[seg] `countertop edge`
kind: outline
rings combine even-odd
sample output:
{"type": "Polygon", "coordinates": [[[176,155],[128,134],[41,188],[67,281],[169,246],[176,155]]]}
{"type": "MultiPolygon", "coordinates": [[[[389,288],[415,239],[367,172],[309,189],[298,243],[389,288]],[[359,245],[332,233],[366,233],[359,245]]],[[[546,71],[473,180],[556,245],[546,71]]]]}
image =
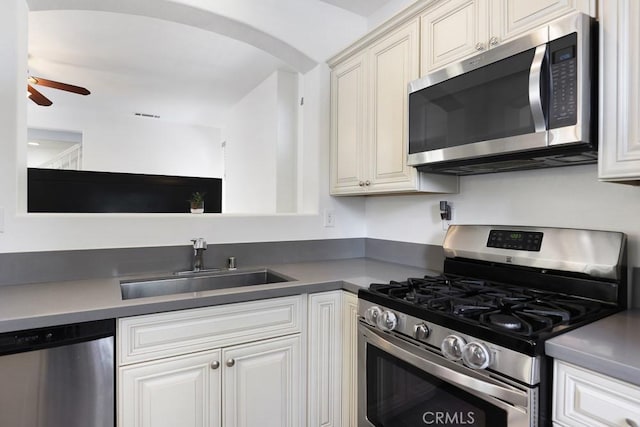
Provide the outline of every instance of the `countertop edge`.
{"type": "Polygon", "coordinates": [[[546,341],[545,346],[545,351],[548,356],[615,379],[640,387],[640,357],[634,356],[640,354],[640,342],[637,338],[637,330],[640,325],[640,309],[632,309],[618,313],[546,341]]]}
{"type": "Polygon", "coordinates": [[[416,274],[428,274],[430,270],[365,258],[265,265],[259,267],[270,269],[293,280],[286,282],[218,289],[207,291],[122,300],[119,277],[99,279],[0,286],[0,333],[41,328],[59,325],[172,311],[304,294],[341,290],[354,293],[372,283],[380,281],[387,282],[398,277],[410,277],[416,274]]]}

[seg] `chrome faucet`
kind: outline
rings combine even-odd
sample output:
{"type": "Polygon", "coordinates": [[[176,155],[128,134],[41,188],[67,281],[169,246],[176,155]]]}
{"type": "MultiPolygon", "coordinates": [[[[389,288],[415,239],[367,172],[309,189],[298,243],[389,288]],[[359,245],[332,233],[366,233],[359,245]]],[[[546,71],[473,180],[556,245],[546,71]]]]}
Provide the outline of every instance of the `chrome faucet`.
{"type": "Polygon", "coordinates": [[[207,248],[207,241],[203,238],[196,238],[191,240],[193,244],[194,253],[192,265],[192,271],[200,271],[204,269],[203,253],[207,248]]]}

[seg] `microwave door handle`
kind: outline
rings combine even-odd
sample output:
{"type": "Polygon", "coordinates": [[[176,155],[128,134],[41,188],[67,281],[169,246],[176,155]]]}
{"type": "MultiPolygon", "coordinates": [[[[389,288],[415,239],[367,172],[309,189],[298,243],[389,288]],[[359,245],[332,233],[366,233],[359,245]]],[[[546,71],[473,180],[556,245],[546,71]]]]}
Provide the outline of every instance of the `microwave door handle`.
{"type": "Polygon", "coordinates": [[[535,132],[542,132],[546,131],[546,126],[542,103],[541,90],[542,64],[546,53],[547,45],[546,44],[536,47],[529,74],[529,101],[535,129],[535,132]]]}

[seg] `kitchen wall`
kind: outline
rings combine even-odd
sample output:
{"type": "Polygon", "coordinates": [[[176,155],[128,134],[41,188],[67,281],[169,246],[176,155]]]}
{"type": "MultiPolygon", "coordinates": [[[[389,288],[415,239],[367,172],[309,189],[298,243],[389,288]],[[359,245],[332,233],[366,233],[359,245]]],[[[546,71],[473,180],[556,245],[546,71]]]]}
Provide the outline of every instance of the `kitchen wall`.
{"type": "Polygon", "coordinates": [[[444,237],[439,216],[439,200],[449,200],[453,206],[453,223],[528,225],[568,227],[619,231],[628,234],[629,264],[636,267],[640,266],[640,188],[628,185],[598,182],[596,165],[588,165],[559,168],[461,177],[459,195],[423,195],[392,197],[371,197],[366,200],[367,237],[439,245],[444,237]]]}
{"type": "Polygon", "coordinates": [[[223,212],[234,213],[241,212],[261,213],[296,212],[297,196],[295,183],[297,170],[296,142],[297,132],[297,97],[298,83],[297,74],[283,71],[276,71],[248,94],[233,107],[228,115],[223,133],[225,162],[224,197],[223,212]]]}
{"type": "Polygon", "coordinates": [[[107,118],[103,112],[98,118],[92,111],[66,110],[59,108],[44,109],[34,104],[28,106],[28,127],[45,129],[78,131],[82,133],[83,170],[135,173],[211,177],[221,178],[223,174],[223,166],[221,142],[221,130],[218,128],[177,123],[149,118],[113,114],[107,118]],[[176,143],[182,148],[176,153],[176,143]]]}
{"type": "Polygon", "coordinates": [[[328,196],[329,84],[329,69],[323,63],[303,75],[300,84],[300,95],[305,97],[300,133],[305,140],[298,156],[298,166],[302,173],[298,190],[301,202],[298,215],[245,215],[215,216],[120,214],[88,215],[46,214],[26,214],[26,166],[26,119],[25,72],[27,61],[27,8],[24,0],[4,0],[0,17],[0,128],[0,253],[100,248],[151,246],[188,245],[191,238],[201,236],[213,243],[319,239],[361,237],[365,235],[364,211],[365,203],[363,198],[334,199],[328,196]],[[336,212],[336,227],[324,228],[321,214],[327,207],[336,212]]]}

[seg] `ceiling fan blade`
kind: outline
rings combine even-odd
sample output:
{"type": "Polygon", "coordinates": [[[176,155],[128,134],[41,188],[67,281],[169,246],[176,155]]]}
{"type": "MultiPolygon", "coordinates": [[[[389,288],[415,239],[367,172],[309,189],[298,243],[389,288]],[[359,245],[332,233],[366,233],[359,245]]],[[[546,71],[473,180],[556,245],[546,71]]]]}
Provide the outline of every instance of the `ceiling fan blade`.
{"type": "Polygon", "coordinates": [[[53,88],[70,92],[82,95],[89,95],[90,91],[84,87],[76,86],[68,84],[50,80],[38,77],[30,77],[29,80],[31,83],[53,88]]]}
{"type": "Polygon", "coordinates": [[[28,85],[29,98],[34,102],[39,105],[44,106],[48,106],[52,105],[52,101],[50,100],[32,86],[28,85]]]}

